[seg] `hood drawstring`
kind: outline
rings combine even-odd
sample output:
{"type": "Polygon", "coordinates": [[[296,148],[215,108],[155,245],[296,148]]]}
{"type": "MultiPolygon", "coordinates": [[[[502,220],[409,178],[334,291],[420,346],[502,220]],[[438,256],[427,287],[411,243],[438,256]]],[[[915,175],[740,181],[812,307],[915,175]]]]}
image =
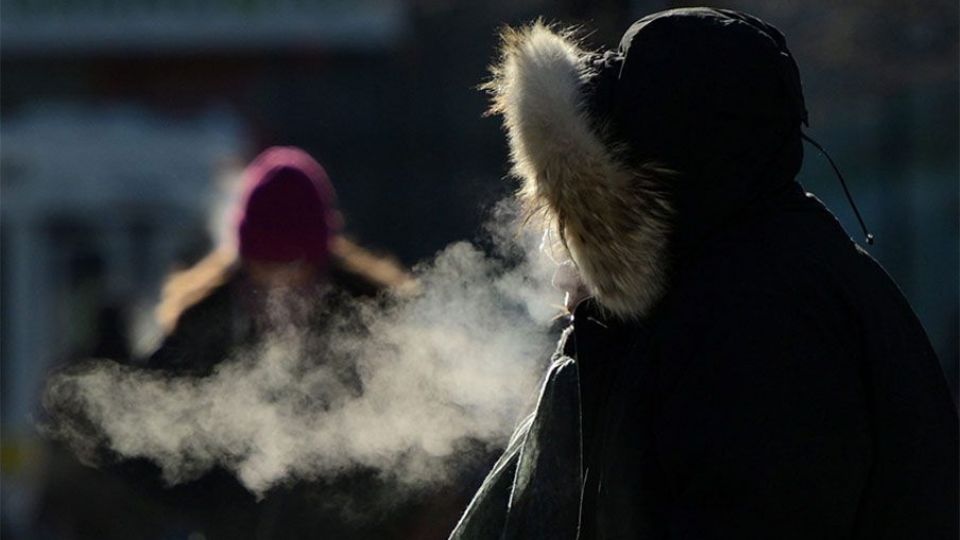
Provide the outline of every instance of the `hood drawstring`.
{"type": "Polygon", "coordinates": [[[838,167],[823,147],[809,136],[801,132],[801,138],[813,146],[826,158],[833,169],[839,180],[849,203],[854,212],[865,237],[865,240],[868,245],[873,245],[875,240],[874,235],[869,232],[859,211],[850,192],[843,176],[838,167]]]}

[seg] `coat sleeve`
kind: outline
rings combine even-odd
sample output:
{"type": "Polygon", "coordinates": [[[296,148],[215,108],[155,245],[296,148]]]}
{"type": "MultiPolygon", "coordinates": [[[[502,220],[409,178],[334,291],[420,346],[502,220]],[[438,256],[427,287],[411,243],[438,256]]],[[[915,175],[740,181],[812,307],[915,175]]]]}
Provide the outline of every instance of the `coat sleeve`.
{"type": "Polygon", "coordinates": [[[832,320],[843,310],[818,304],[816,299],[751,292],[713,300],[662,352],[663,362],[671,364],[662,371],[662,382],[653,446],[671,499],[669,520],[672,539],[852,539],[858,518],[858,505],[871,473],[872,447],[868,401],[846,324],[832,320]]]}
{"type": "Polygon", "coordinates": [[[229,329],[229,312],[217,305],[212,306],[197,306],[185,312],[173,331],[165,337],[157,349],[147,357],[146,368],[182,373],[208,374],[213,366],[226,359],[233,345],[229,329]]]}
{"type": "Polygon", "coordinates": [[[505,526],[509,503],[522,445],[534,417],[530,416],[522,422],[512,437],[509,445],[490,471],[450,535],[450,540],[479,540],[501,537],[505,526]]]}
{"type": "Polygon", "coordinates": [[[166,335],[160,345],[146,358],[146,365],[147,369],[166,370],[174,369],[183,364],[189,362],[187,344],[182,332],[174,331],[166,335]]]}
{"type": "Polygon", "coordinates": [[[157,349],[147,357],[146,368],[151,369],[179,372],[197,370],[222,359],[208,359],[211,338],[202,334],[197,328],[198,322],[186,317],[172,332],[165,337],[157,349]]]}

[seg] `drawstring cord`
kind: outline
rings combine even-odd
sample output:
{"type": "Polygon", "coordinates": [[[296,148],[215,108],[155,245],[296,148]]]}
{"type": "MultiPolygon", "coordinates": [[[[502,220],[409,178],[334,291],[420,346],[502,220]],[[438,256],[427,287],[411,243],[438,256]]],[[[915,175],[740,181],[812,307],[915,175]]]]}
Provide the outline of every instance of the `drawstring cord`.
{"type": "Polygon", "coordinates": [[[802,139],[806,141],[816,148],[827,160],[833,169],[837,176],[843,189],[849,203],[854,212],[865,237],[866,242],[869,246],[874,244],[874,236],[868,230],[850,192],[843,176],[838,167],[823,147],[809,136],[801,132],[802,139]]]}

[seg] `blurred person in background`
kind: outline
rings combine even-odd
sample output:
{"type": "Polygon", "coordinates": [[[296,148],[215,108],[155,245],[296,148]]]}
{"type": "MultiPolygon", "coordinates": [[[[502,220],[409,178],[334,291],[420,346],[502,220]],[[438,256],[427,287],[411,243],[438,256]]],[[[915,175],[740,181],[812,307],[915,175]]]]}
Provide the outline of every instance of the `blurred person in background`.
{"type": "Polygon", "coordinates": [[[256,344],[270,331],[292,326],[320,333],[325,314],[334,311],[345,297],[372,297],[388,289],[400,289],[410,284],[409,276],[391,260],[375,256],[340,235],[342,219],[335,205],[335,191],[322,166],[302,150],[291,147],[274,147],[263,152],[244,171],[244,191],[235,215],[236,246],[220,246],[190,269],[173,274],[165,286],[157,315],[167,337],[146,362],[149,368],[204,374],[242,348],[256,344]]]}
{"type": "MultiPolygon", "coordinates": [[[[373,255],[341,236],[342,219],[336,207],[334,189],[323,167],[303,150],[290,147],[273,147],[261,153],[243,172],[243,193],[234,214],[235,246],[221,246],[192,267],[170,277],[156,314],[168,335],[147,361],[147,368],[200,376],[208,375],[217,365],[252,351],[266,339],[290,337],[305,341],[305,353],[323,362],[325,326],[348,309],[351,299],[375,296],[390,289],[397,291],[411,284],[408,275],[391,260],[373,255]]],[[[166,515],[179,515],[190,528],[211,538],[388,538],[405,536],[407,515],[379,508],[377,493],[383,490],[372,472],[355,471],[341,477],[274,488],[259,502],[226,470],[216,469],[198,480],[158,492],[167,503],[166,515]],[[346,520],[352,512],[364,517],[346,520]]],[[[344,384],[361,392],[355,373],[348,372],[344,384]]]]}
{"type": "Polygon", "coordinates": [[[505,32],[503,57],[491,85],[495,111],[504,115],[522,199],[561,238],[591,296],[577,304],[542,391],[535,415],[522,424],[455,529],[453,539],[900,539],[956,539],[958,534],[958,415],[940,366],[923,328],[894,282],[876,262],[849,238],[829,211],[794,180],[803,162],[802,126],[807,120],[798,69],[780,31],[752,16],[725,9],[691,8],[654,13],[628,28],[617,50],[598,55],[584,51],[572,37],[540,25],[505,32]]]}

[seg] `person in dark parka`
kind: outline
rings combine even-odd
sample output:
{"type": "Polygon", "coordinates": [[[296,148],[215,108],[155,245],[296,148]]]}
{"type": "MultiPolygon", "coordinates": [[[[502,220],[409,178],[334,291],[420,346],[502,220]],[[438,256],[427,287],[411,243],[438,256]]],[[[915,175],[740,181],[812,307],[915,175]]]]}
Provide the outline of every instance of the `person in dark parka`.
{"type": "Polygon", "coordinates": [[[505,33],[503,55],[490,84],[495,112],[504,116],[522,202],[560,240],[590,296],[577,304],[544,383],[535,414],[523,422],[463,516],[450,538],[599,539],[955,539],[958,535],[958,423],[956,407],[925,332],[895,283],[864,250],[851,241],[830,212],[794,180],[803,161],[801,130],[807,119],[797,67],[779,31],[754,17],[729,10],[690,7],[653,14],[631,25],[617,50],[601,54],[584,51],[572,37],[539,24],[505,33]]]}

